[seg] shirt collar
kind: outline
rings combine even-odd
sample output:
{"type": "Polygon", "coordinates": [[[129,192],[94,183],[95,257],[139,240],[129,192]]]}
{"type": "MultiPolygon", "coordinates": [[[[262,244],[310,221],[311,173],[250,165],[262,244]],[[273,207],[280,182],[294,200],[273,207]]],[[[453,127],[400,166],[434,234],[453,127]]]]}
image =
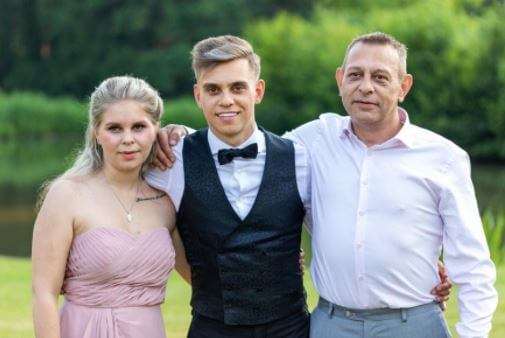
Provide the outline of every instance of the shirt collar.
{"type": "Polygon", "coordinates": [[[265,142],[265,137],[263,133],[256,126],[253,134],[245,141],[237,147],[232,146],[226,143],[221,140],[214,134],[210,128],[208,128],[208,141],[212,155],[216,155],[220,149],[238,148],[242,148],[249,145],[253,143],[257,143],[258,147],[258,153],[265,152],[266,147],[265,142]]]}
{"type": "MultiPolygon", "coordinates": [[[[409,132],[411,125],[409,117],[407,111],[400,107],[398,107],[398,113],[402,126],[399,132],[393,137],[389,140],[383,143],[386,144],[395,144],[400,143],[409,148],[410,148],[414,145],[414,141],[412,136],[409,132]]],[[[349,137],[352,133],[354,136],[351,125],[351,119],[348,115],[342,124],[342,127],[340,131],[340,137],[349,137]]]]}
{"type": "Polygon", "coordinates": [[[413,134],[409,132],[412,128],[409,117],[407,111],[400,107],[399,106],[398,111],[398,112],[402,126],[400,130],[392,139],[392,140],[396,140],[404,144],[407,148],[412,148],[414,144],[414,140],[412,135],[413,134]]]}
{"type": "Polygon", "coordinates": [[[353,134],[354,134],[352,130],[350,116],[346,116],[343,121],[339,136],[342,138],[347,136],[348,137],[353,134]]]}

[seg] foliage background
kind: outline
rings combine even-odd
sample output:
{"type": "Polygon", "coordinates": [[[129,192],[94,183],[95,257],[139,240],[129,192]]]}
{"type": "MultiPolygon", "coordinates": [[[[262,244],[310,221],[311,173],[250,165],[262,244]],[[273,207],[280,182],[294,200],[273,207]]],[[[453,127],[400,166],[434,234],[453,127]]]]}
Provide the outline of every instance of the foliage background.
{"type": "Polygon", "coordinates": [[[150,0],[142,2],[131,0],[95,0],[72,2],[60,0],[1,0],[0,23],[0,89],[7,93],[0,97],[0,138],[58,132],[80,132],[85,116],[82,104],[96,85],[106,77],[126,73],[145,78],[159,90],[163,97],[173,102],[175,109],[165,118],[199,126],[204,123],[191,101],[193,77],[190,67],[189,51],[195,42],[210,35],[238,34],[251,41],[263,60],[263,77],[268,82],[266,99],[258,108],[258,119],[262,125],[276,132],[282,132],[314,118],[326,110],[343,113],[334,79],[335,68],[341,63],[346,46],[355,35],[380,30],[394,35],[409,47],[409,71],[414,74],[415,84],[404,105],[414,122],[447,136],[469,151],[478,160],[505,161],[505,19],[505,2],[489,0],[388,0],[299,0],[295,1],[197,0],[189,2],[170,0],[150,0]],[[25,92],[9,97],[19,91],[37,93],[32,97],[25,92]],[[62,96],[77,101],[74,106],[62,96]],[[36,116],[40,124],[31,123],[36,116]],[[56,100],[45,99],[40,93],[56,100]]]}

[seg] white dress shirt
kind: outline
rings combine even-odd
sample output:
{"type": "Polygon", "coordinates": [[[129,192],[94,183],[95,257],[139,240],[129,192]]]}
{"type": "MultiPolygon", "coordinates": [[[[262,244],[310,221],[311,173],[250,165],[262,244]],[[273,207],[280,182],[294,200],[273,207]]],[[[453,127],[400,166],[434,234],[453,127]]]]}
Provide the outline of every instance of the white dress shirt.
{"type": "MultiPolygon", "coordinates": [[[[220,149],[233,148],[215,136],[209,128],[208,133],[208,141],[217,170],[219,178],[228,199],[235,212],[243,220],[252,208],[258,192],[262,179],[266,155],[265,135],[257,127],[253,134],[242,144],[235,148],[241,148],[256,142],[258,146],[258,156],[254,159],[245,159],[237,156],[231,163],[220,165],[217,158],[217,154],[220,149]]],[[[182,199],[185,183],[182,151],[184,142],[181,141],[172,149],[176,160],[172,169],[164,171],[157,169],[149,169],[144,176],[148,184],[167,193],[178,211],[182,199]]],[[[295,160],[296,180],[300,197],[307,211],[310,211],[310,170],[308,154],[304,147],[295,143],[295,160]]]]}
{"type": "Polygon", "coordinates": [[[314,284],[320,295],[331,302],[346,307],[359,309],[374,308],[408,308],[434,301],[429,291],[439,283],[437,260],[443,246],[444,259],[450,278],[458,287],[459,312],[461,322],[455,326],[460,337],[487,337],[491,324],[491,318],[497,303],[496,290],[492,287],[495,280],[495,268],[490,258],[471,180],[469,158],[463,150],[448,140],[432,132],[410,124],[406,111],[399,109],[404,126],[396,136],[382,144],[368,147],[358,139],[352,131],[349,118],[330,113],[322,114],[319,118],[296,129],[285,136],[306,146],[311,158],[312,186],[312,255],[311,271],[314,284]]]}

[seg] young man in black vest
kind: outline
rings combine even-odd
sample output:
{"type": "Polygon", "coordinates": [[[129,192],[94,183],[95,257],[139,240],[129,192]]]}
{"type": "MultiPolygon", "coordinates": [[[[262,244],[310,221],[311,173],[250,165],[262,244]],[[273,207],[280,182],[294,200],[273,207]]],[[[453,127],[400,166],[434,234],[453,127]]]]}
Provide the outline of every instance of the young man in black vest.
{"type": "Polygon", "coordinates": [[[194,132],[173,148],[176,160],[171,170],[163,171],[151,170],[145,175],[148,183],[166,192],[171,198],[178,212],[177,224],[191,268],[193,317],[188,334],[189,338],[251,337],[304,338],[309,336],[309,317],[299,265],[299,253],[302,223],[310,197],[310,181],[308,157],[305,149],[257,127],[254,111],[256,105],[262,101],[266,83],[260,78],[260,60],[248,42],[235,36],[221,36],[206,39],[196,44],[192,52],[195,77],[194,96],[208,123],[208,128],[194,132]]]}

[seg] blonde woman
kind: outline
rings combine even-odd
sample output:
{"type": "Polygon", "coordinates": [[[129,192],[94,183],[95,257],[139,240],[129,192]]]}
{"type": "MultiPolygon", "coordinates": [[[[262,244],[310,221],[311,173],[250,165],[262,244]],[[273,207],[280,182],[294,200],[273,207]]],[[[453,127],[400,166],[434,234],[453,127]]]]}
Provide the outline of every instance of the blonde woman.
{"type": "Polygon", "coordinates": [[[174,266],[188,282],[190,275],[183,248],[175,226],[175,211],[169,197],[147,185],[142,177],[143,170],[156,151],[156,137],[163,104],[157,92],[143,80],[127,76],[107,78],[94,91],[90,99],[89,121],[84,148],[71,168],[49,185],[34,226],[32,254],[33,274],[33,310],[36,337],[62,337],[116,338],[139,337],[164,338],[165,333],[160,306],[164,299],[167,277],[174,266]],[[62,308],[58,311],[58,297],[61,292],[64,297],[62,308]]]}

